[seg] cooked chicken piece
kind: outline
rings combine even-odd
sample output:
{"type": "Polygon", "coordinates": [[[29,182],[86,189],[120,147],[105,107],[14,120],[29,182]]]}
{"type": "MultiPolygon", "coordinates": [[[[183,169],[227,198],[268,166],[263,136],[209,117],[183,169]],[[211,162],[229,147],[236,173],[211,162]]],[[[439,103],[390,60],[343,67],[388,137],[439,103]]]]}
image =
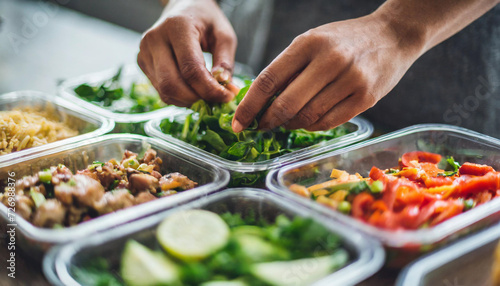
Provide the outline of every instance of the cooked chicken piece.
{"type": "Polygon", "coordinates": [[[156,157],[157,153],[156,151],[152,149],[148,149],[145,153],[142,161],[147,164],[154,161],[156,157]]]}
{"type": "Polygon", "coordinates": [[[130,150],[125,150],[123,157],[120,163],[123,164],[123,162],[132,157],[137,157],[138,155],[139,154],[129,151],[130,150]]]}
{"type": "Polygon", "coordinates": [[[63,225],[65,217],[66,211],[62,204],[58,200],[54,199],[49,199],[43,203],[37,210],[34,215],[33,224],[40,227],[52,228],[55,224],[59,224],[63,225]]]}
{"type": "Polygon", "coordinates": [[[33,200],[29,197],[24,195],[17,195],[15,196],[16,200],[16,204],[15,207],[16,213],[17,213],[22,217],[27,220],[29,220],[32,214],[33,208],[34,208],[34,204],[33,200]]]}
{"type": "Polygon", "coordinates": [[[114,167],[110,162],[106,163],[102,166],[102,171],[96,173],[99,179],[99,180],[104,187],[104,188],[108,188],[113,184],[115,180],[121,180],[121,175],[117,173],[118,172],[114,170],[114,167]]]}
{"type": "Polygon", "coordinates": [[[136,205],[140,204],[154,200],[158,199],[157,198],[149,192],[140,192],[135,198],[134,202],[136,205]]]}
{"type": "Polygon", "coordinates": [[[35,186],[39,181],[39,179],[37,175],[33,176],[26,176],[16,182],[16,189],[24,190],[25,189],[30,189],[30,187],[35,186]]]}
{"type": "Polygon", "coordinates": [[[130,185],[128,181],[124,179],[122,179],[117,185],[115,189],[130,189],[129,185],[130,185]]]}
{"type": "Polygon", "coordinates": [[[85,170],[81,170],[77,171],[76,175],[84,175],[88,177],[98,181],[99,179],[95,170],[83,169],[85,170]]]}
{"type": "Polygon", "coordinates": [[[62,183],[54,187],[54,193],[56,198],[60,200],[63,204],[70,205],[75,203],[81,206],[93,207],[94,203],[100,200],[104,194],[105,191],[102,185],[97,181],[84,175],[74,175],[72,179],[67,183],[62,183]]]}
{"type": "Polygon", "coordinates": [[[161,173],[160,173],[156,171],[153,171],[152,170],[151,175],[159,180],[159,178],[160,180],[162,176],[161,173]]]}
{"type": "Polygon", "coordinates": [[[161,190],[163,191],[170,190],[178,188],[185,190],[191,189],[197,186],[197,183],[189,179],[188,177],[177,172],[173,173],[171,173],[166,175],[161,178],[159,182],[161,190]]]}
{"type": "Polygon", "coordinates": [[[51,168],[52,173],[52,177],[51,181],[54,186],[59,184],[62,182],[67,182],[71,179],[73,175],[71,171],[67,167],[63,165],[60,165],[56,168],[51,168]]]}
{"type": "Polygon", "coordinates": [[[147,165],[153,165],[154,167],[154,171],[160,172],[161,168],[163,162],[161,158],[157,157],[152,161],[148,163],[150,164],[147,165]]]}
{"type": "Polygon", "coordinates": [[[134,195],[135,194],[144,191],[148,191],[152,193],[156,193],[156,189],[159,187],[159,183],[158,179],[148,174],[140,173],[138,174],[134,174],[130,175],[129,179],[130,189],[134,195]]]}
{"type": "Polygon", "coordinates": [[[130,207],[134,205],[134,199],[135,199],[133,195],[129,193],[129,191],[125,189],[117,190],[110,192],[106,192],[106,194],[102,197],[100,201],[96,203],[94,207],[100,215],[105,214],[130,207]]]}
{"type": "Polygon", "coordinates": [[[67,221],[69,226],[71,226],[76,225],[82,221],[82,215],[88,212],[88,208],[79,208],[72,205],[72,206],[69,207],[67,211],[67,221]]]}
{"type": "MultiPolygon", "coordinates": [[[[15,196],[15,210],[17,214],[18,214],[25,219],[28,220],[30,219],[34,207],[34,203],[32,199],[28,196],[24,195],[22,191],[19,191],[15,196]]],[[[9,199],[10,195],[2,194],[0,196],[0,203],[1,203],[8,207],[12,207],[9,204],[9,199]]]]}

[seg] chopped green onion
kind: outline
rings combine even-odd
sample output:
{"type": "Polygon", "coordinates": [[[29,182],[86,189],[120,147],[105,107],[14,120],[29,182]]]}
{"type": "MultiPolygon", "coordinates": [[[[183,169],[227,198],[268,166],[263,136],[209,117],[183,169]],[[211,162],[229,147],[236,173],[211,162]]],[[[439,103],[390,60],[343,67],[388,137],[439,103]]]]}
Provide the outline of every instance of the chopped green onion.
{"type": "Polygon", "coordinates": [[[42,171],[41,171],[37,174],[39,175],[39,179],[42,183],[46,183],[46,184],[50,183],[52,178],[52,174],[51,174],[50,170],[46,169],[42,171]]]}
{"type": "Polygon", "coordinates": [[[46,200],[45,196],[41,193],[36,191],[35,190],[32,186],[30,189],[30,195],[35,204],[36,208],[39,208],[46,200]]]}

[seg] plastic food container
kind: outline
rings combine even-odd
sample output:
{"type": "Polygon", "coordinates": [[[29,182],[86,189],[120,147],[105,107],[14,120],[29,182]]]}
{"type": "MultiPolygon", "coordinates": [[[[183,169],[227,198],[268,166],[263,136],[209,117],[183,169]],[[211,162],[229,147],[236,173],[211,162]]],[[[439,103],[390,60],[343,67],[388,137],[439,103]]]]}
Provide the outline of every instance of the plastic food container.
{"type": "Polygon", "coordinates": [[[101,116],[88,111],[63,99],[40,92],[34,91],[18,91],[0,95],[0,111],[7,111],[19,108],[33,107],[38,108],[53,108],[59,118],[66,118],[79,130],[80,134],[76,136],[57,141],[43,145],[30,148],[14,152],[4,155],[0,155],[0,162],[7,162],[14,159],[60,146],[62,146],[76,142],[86,140],[110,132],[113,128],[114,122],[101,116]]]}
{"type": "Polygon", "coordinates": [[[121,158],[125,149],[138,153],[151,147],[156,150],[158,155],[163,161],[162,172],[179,172],[199,183],[198,187],[167,197],[159,199],[105,215],[71,227],[59,229],[49,229],[36,227],[19,216],[15,217],[14,221],[10,220],[9,209],[4,205],[0,203],[0,216],[3,221],[1,225],[16,224],[18,245],[33,255],[40,255],[53,245],[64,243],[80,238],[88,238],[92,233],[108,230],[118,225],[126,223],[201,197],[224,188],[230,179],[227,171],[214,167],[210,163],[189,154],[174,145],[155,139],[137,135],[125,134],[115,134],[102,136],[82,142],[64,146],[22,158],[0,163],[0,185],[2,191],[8,181],[21,178],[60,163],[64,164],[73,171],[85,168],[95,160],[105,162],[112,158],[121,158]]]}
{"type": "Polygon", "coordinates": [[[301,203],[313,210],[326,215],[335,220],[355,228],[380,240],[389,249],[388,262],[390,266],[400,267],[422,253],[434,248],[448,243],[458,237],[500,220],[500,200],[494,200],[450,219],[433,227],[416,230],[387,231],[370,225],[316,203],[289,191],[288,186],[294,183],[298,183],[306,179],[310,185],[328,180],[332,169],[336,168],[367,176],[372,166],[376,166],[383,169],[392,167],[397,164],[399,157],[405,152],[419,150],[438,153],[442,155],[452,156],[459,162],[470,162],[489,165],[496,169],[500,169],[500,140],[462,128],[447,125],[428,124],[413,126],[338,150],[313,159],[288,166],[269,174],[267,178],[267,185],[272,191],[301,203]]]}
{"type": "Polygon", "coordinates": [[[470,286],[483,285],[492,285],[492,271],[493,267],[495,250],[500,239],[500,224],[484,230],[476,234],[455,243],[438,251],[422,257],[405,268],[398,278],[397,283],[398,286],[453,285],[470,286]]]}
{"type": "MultiPolygon", "coordinates": [[[[185,109],[172,106],[167,106],[157,110],[141,113],[122,113],[114,112],[105,108],[87,101],[79,97],[73,90],[81,84],[87,83],[91,85],[98,85],[116,74],[118,67],[109,70],[85,75],[64,81],[59,89],[59,95],[79,105],[86,109],[113,120],[115,123],[114,133],[135,133],[144,135],[144,131],[143,127],[146,121],[156,118],[185,112],[185,109]]],[[[146,76],[141,72],[137,66],[133,65],[128,65],[123,67],[120,82],[123,87],[128,89],[133,82],[148,82],[146,76]]]]}
{"type": "MultiPolygon", "coordinates": [[[[242,188],[240,189],[228,189],[185,205],[156,215],[100,234],[89,239],[79,240],[67,245],[52,249],[45,258],[43,265],[45,275],[53,285],[80,285],[74,278],[71,268],[75,266],[80,266],[97,257],[105,257],[113,270],[118,270],[124,243],[129,239],[134,239],[152,248],[156,242],[155,232],[159,223],[167,216],[182,209],[206,209],[217,213],[232,212],[239,212],[244,216],[250,214],[255,214],[257,218],[274,219],[277,215],[282,214],[289,216],[310,216],[309,210],[264,190],[242,188]]],[[[325,221],[321,216],[313,218],[343,239],[344,247],[352,255],[349,264],[314,284],[315,285],[353,285],[367,278],[379,270],[383,263],[384,257],[384,252],[381,246],[374,240],[366,238],[359,234],[330,221],[325,221]]]]}
{"type": "MultiPolygon", "coordinates": [[[[170,119],[173,117],[167,117],[150,121],[145,125],[146,133],[150,136],[159,138],[177,145],[198,156],[205,158],[214,164],[231,172],[231,179],[230,186],[236,187],[243,186],[264,186],[265,177],[268,171],[285,165],[312,157],[326,152],[344,147],[367,138],[373,133],[373,127],[370,122],[360,117],[353,118],[346,124],[351,132],[346,135],[286,154],[280,156],[272,159],[253,163],[232,161],[215,155],[185,142],[161,131],[160,124],[165,119],[170,119]]],[[[172,118],[188,116],[185,114],[178,114],[172,118]]]]}
{"type": "MultiPolygon", "coordinates": [[[[118,67],[100,72],[85,75],[67,80],[63,82],[59,89],[59,94],[63,97],[85,108],[115,121],[116,125],[113,131],[115,133],[132,133],[145,135],[144,130],[144,125],[146,121],[158,118],[187,112],[186,108],[181,108],[171,105],[157,110],[141,113],[120,113],[112,111],[87,101],[79,97],[73,90],[81,84],[87,83],[91,85],[97,85],[110,78],[117,73],[118,67]]],[[[120,82],[124,88],[129,88],[133,82],[149,83],[149,81],[137,65],[127,65],[123,67],[120,82]]],[[[251,75],[251,69],[243,64],[235,63],[234,74],[251,75]]],[[[208,54],[204,54],[207,67],[211,68],[212,63],[211,58],[208,54]]]]}

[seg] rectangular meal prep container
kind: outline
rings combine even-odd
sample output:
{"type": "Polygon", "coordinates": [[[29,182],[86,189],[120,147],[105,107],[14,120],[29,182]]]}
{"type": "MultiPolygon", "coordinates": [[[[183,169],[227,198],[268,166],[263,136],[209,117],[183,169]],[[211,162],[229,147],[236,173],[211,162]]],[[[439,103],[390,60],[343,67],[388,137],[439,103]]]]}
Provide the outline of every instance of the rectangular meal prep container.
{"type": "Polygon", "coordinates": [[[205,158],[214,164],[231,172],[231,180],[229,184],[230,187],[250,186],[257,187],[264,187],[265,183],[265,177],[268,171],[289,164],[313,157],[332,150],[338,149],[368,138],[373,132],[373,125],[368,121],[361,117],[355,117],[345,124],[351,133],[343,136],[319,143],[315,145],[305,148],[267,160],[252,163],[248,162],[239,162],[226,159],[206,151],[176,138],[171,135],[163,133],[160,127],[162,121],[166,119],[171,121],[175,118],[184,118],[188,115],[186,113],[157,119],[147,122],[145,128],[148,135],[154,137],[170,142],[187,150],[192,153],[205,158]],[[250,178],[248,183],[240,183],[236,180],[243,176],[250,178]]]}
{"type": "MultiPolygon", "coordinates": [[[[400,274],[396,283],[399,286],[428,286],[441,285],[480,286],[493,285],[493,266],[495,262],[495,257],[500,239],[500,223],[478,233],[462,239],[451,245],[423,257],[408,265],[400,274]]],[[[497,266],[500,261],[497,257],[497,266]]]]}
{"type": "Polygon", "coordinates": [[[500,169],[500,140],[466,129],[448,125],[432,124],[422,124],[413,126],[350,146],[312,159],[284,167],[269,174],[266,180],[267,187],[272,191],[303,204],[312,210],[327,215],[332,219],[353,227],[380,240],[388,251],[388,266],[401,267],[420,254],[447,243],[460,236],[500,220],[500,200],[494,200],[474,208],[435,226],[423,229],[415,230],[387,231],[370,225],[338,212],[291,192],[287,186],[308,179],[308,186],[329,180],[332,169],[336,168],[352,173],[358,172],[366,177],[373,165],[382,169],[394,167],[403,153],[418,150],[432,152],[447,156],[452,156],[459,162],[470,162],[489,165],[498,170],[500,169]]]}
{"type": "MultiPolygon", "coordinates": [[[[196,188],[135,206],[99,217],[72,227],[57,229],[38,228],[17,215],[15,220],[17,235],[17,241],[22,248],[31,255],[40,255],[53,245],[65,243],[78,238],[86,238],[92,233],[108,230],[118,225],[129,222],[204,196],[224,188],[229,180],[229,172],[213,166],[209,163],[186,152],[176,146],[163,141],[138,135],[126,134],[113,134],[99,137],[49,150],[44,152],[5,162],[0,162],[0,184],[6,185],[5,181],[13,177],[8,174],[15,173],[14,178],[19,179],[26,175],[30,175],[49,167],[61,163],[65,165],[73,171],[85,168],[95,160],[105,162],[113,158],[121,159],[125,150],[138,153],[149,148],[155,149],[159,157],[163,160],[162,173],[173,172],[180,172],[199,184],[196,188]]],[[[8,208],[0,203],[0,216],[3,221],[2,226],[13,222],[9,221],[8,208]]]]}
{"type": "MultiPolygon", "coordinates": [[[[114,112],[105,108],[87,101],[81,98],[75,93],[74,89],[80,85],[86,83],[93,85],[97,85],[110,78],[117,73],[118,67],[111,69],[81,76],[64,81],[59,88],[59,95],[85,108],[115,121],[114,133],[132,133],[144,135],[144,125],[147,121],[162,117],[181,113],[185,113],[187,109],[178,107],[171,105],[157,110],[141,113],[124,113],[114,112]]],[[[120,82],[126,90],[134,82],[139,82],[150,83],[147,78],[137,65],[125,65],[123,67],[120,82]]],[[[235,63],[234,72],[235,75],[251,76],[252,72],[249,67],[240,63],[235,63]]],[[[207,64],[207,68],[210,69],[212,65],[212,60],[210,54],[204,53],[204,57],[207,64]]]]}
{"type": "Polygon", "coordinates": [[[253,213],[258,218],[273,220],[279,215],[312,217],[316,221],[328,228],[331,232],[340,236],[343,241],[343,246],[351,254],[351,260],[347,265],[316,283],[313,285],[353,285],[367,278],[380,269],[384,260],[384,252],[379,243],[372,239],[368,239],[348,228],[343,227],[331,221],[327,221],[320,216],[312,216],[307,209],[265,190],[248,188],[240,188],[238,189],[228,189],[208,196],[201,199],[168,211],[163,212],[100,234],[90,239],[82,239],[69,244],[52,249],[45,258],[43,264],[44,272],[48,280],[55,285],[79,285],[72,275],[71,267],[80,266],[92,259],[98,257],[106,257],[112,270],[116,270],[119,265],[121,255],[125,242],[129,239],[134,239],[147,246],[152,247],[156,244],[155,230],[158,225],[166,217],[181,210],[192,209],[205,209],[219,214],[229,211],[233,213],[241,213],[243,217],[253,213]]]}
{"type": "MultiPolygon", "coordinates": [[[[176,114],[185,112],[184,108],[180,108],[173,106],[166,106],[160,109],[152,111],[140,113],[124,113],[114,112],[105,108],[87,101],[81,98],[75,93],[74,89],[80,85],[86,83],[93,85],[97,85],[110,78],[117,73],[118,68],[113,68],[108,70],[89,74],[66,80],[60,86],[58,92],[60,96],[77,104],[88,110],[101,115],[114,121],[115,123],[114,133],[134,133],[144,135],[144,125],[146,121],[165,116],[167,114],[176,114]]],[[[147,78],[139,69],[136,65],[127,65],[122,68],[120,82],[124,89],[128,89],[133,82],[148,82],[147,78]]]]}
{"type": "Polygon", "coordinates": [[[0,162],[7,162],[11,160],[31,154],[41,152],[45,150],[85,140],[99,136],[109,132],[113,129],[114,125],[113,121],[104,117],[97,115],[66,100],[42,92],[25,90],[13,92],[0,95],[0,111],[9,111],[18,108],[25,108],[29,107],[38,108],[53,108],[59,118],[67,118],[80,131],[79,135],[50,143],[14,152],[4,155],[0,155],[0,162]]]}

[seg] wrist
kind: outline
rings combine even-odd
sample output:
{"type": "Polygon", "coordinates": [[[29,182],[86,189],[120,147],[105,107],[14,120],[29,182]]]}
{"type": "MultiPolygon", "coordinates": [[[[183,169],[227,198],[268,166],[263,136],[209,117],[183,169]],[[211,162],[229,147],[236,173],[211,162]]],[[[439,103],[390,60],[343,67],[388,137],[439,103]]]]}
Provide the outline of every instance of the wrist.
{"type": "Polygon", "coordinates": [[[381,7],[368,16],[373,18],[380,26],[398,49],[413,54],[417,58],[428,50],[428,44],[429,40],[428,36],[428,32],[425,25],[420,22],[410,20],[402,13],[402,9],[387,7],[390,5],[382,5],[381,7]]]}

